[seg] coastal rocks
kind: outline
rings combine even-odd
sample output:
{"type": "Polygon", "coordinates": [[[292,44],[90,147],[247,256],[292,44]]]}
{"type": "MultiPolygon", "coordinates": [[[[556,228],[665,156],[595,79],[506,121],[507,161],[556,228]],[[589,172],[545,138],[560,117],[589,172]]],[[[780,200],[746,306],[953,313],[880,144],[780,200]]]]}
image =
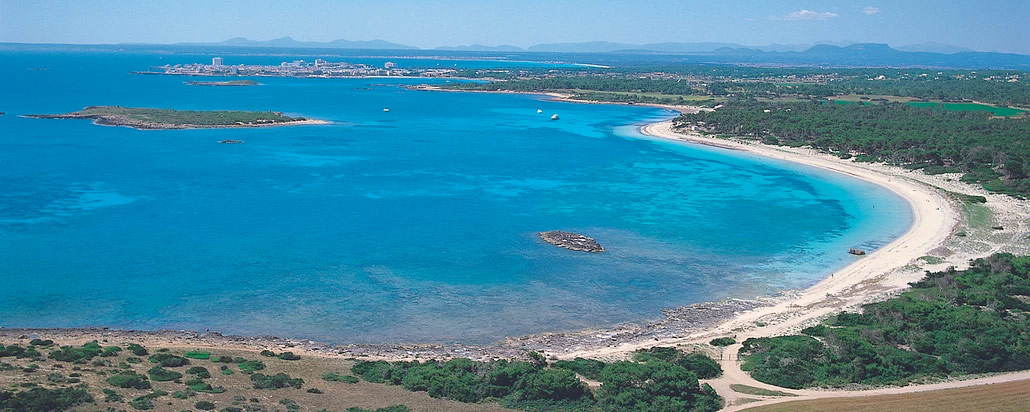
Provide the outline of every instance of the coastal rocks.
{"type": "Polygon", "coordinates": [[[865,251],[861,249],[851,248],[848,253],[853,255],[862,256],[860,255],[864,255],[867,253],[865,251]]]}
{"type": "Polygon", "coordinates": [[[593,239],[584,235],[575,233],[559,231],[548,231],[537,233],[543,240],[553,245],[564,248],[576,251],[581,251],[593,253],[600,253],[606,250],[593,239]]]}

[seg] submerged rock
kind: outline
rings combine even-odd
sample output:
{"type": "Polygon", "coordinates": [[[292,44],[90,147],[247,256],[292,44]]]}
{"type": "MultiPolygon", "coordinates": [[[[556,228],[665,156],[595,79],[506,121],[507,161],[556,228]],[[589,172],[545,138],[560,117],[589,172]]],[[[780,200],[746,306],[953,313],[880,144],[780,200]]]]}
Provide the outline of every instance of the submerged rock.
{"type": "Polygon", "coordinates": [[[553,245],[571,250],[595,253],[600,253],[606,250],[600,245],[594,239],[581,234],[559,231],[545,231],[538,234],[543,240],[553,245]]]}

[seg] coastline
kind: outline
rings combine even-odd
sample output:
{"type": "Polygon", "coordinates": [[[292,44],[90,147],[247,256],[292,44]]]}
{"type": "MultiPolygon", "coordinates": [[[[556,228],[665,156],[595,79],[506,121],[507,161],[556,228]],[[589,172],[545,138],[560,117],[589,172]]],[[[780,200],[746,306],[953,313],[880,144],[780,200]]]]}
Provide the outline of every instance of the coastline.
{"type": "MultiPolygon", "coordinates": [[[[919,264],[918,259],[942,248],[960,220],[955,204],[941,190],[988,195],[989,205],[1022,208],[1014,216],[1030,216],[1030,203],[984,192],[958,181],[945,184],[941,176],[927,176],[919,172],[879,165],[852,162],[806,149],[797,149],[683,134],[673,131],[671,120],[644,126],[641,131],[648,136],[747,152],[755,155],[790,161],[849,175],[884,186],[905,198],[913,208],[913,225],[903,236],[804,291],[783,291],[780,296],[753,300],[730,299],[719,302],[706,302],[662,311],[663,319],[589,330],[543,333],[509,338],[499,344],[479,346],[455,344],[367,344],[333,345],[300,339],[228,336],[215,332],[201,333],[190,331],[121,331],[102,328],[0,328],[0,337],[12,338],[31,335],[87,340],[103,338],[127,339],[167,346],[257,348],[289,348],[317,356],[342,357],[361,357],[390,360],[437,359],[464,357],[481,360],[496,358],[523,358],[528,351],[538,351],[558,358],[591,357],[605,359],[621,359],[640,347],[702,344],[712,337],[734,335],[740,340],[752,336],[765,336],[793,332],[827,315],[888,296],[923,276],[923,270],[942,270],[948,266],[963,267],[970,258],[1006,250],[1005,244],[986,251],[951,253],[936,264],[919,264]]],[[[1016,224],[1012,240],[1028,234],[1027,224],[1016,224]]],[[[702,110],[696,107],[660,107],[668,109],[702,110]]],[[[554,99],[568,98],[562,95],[547,94],[554,99]]],[[[605,103],[568,100],[577,103],[605,103]]]]}

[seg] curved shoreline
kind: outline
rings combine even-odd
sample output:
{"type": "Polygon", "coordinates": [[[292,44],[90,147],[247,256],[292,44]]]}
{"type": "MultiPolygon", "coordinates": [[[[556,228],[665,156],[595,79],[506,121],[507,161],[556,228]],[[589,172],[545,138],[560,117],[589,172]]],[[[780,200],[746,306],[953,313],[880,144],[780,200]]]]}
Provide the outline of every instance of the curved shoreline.
{"type": "MultiPolygon", "coordinates": [[[[918,270],[907,273],[901,269],[943,244],[959,222],[959,215],[951,201],[947,199],[936,189],[924,183],[905,177],[885,166],[870,164],[858,164],[811,150],[769,146],[758,143],[747,143],[707,137],[697,134],[681,134],[672,129],[672,120],[643,125],[639,130],[644,135],[674,141],[740,151],[763,157],[791,162],[847,175],[889,189],[907,201],[912,212],[912,224],[906,232],[890,243],[835,272],[813,285],[773,304],[742,312],[714,327],[679,338],[637,343],[629,343],[606,348],[555,354],[561,357],[616,357],[647,346],[699,343],[712,336],[736,335],[738,341],[755,336],[768,336],[787,333],[832,313],[851,308],[902,289],[923,276],[923,272],[918,270]]],[[[947,265],[958,266],[966,262],[955,262],[950,258],[947,265]]]]}

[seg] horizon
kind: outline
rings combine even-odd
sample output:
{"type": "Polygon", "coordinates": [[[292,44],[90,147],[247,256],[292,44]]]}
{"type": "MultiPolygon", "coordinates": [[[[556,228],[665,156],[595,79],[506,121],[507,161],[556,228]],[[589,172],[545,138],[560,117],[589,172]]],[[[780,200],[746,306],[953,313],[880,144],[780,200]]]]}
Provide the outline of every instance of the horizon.
{"type": "Polygon", "coordinates": [[[1022,25],[1030,19],[1030,7],[1016,0],[997,0],[984,7],[942,9],[927,1],[886,4],[880,1],[849,2],[833,1],[818,2],[793,0],[771,4],[749,1],[687,7],[666,1],[630,6],[573,1],[555,5],[537,0],[528,0],[517,7],[452,0],[427,5],[406,0],[340,3],[319,0],[306,2],[300,7],[264,0],[254,3],[235,1],[208,3],[191,0],[173,5],[107,0],[85,4],[61,0],[26,3],[0,2],[0,42],[46,44],[141,44],[218,43],[235,37],[263,41],[286,37],[307,42],[380,40],[426,50],[474,45],[496,46],[509,45],[525,49],[538,44],[604,42],[637,45],[657,43],[730,43],[748,47],[870,43],[887,44],[894,48],[932,43],[977,51],[1030,54],[1030,33],[1022,25]],[[638,30],[637,22],[645,22],[648,30],[638,30]]]}

